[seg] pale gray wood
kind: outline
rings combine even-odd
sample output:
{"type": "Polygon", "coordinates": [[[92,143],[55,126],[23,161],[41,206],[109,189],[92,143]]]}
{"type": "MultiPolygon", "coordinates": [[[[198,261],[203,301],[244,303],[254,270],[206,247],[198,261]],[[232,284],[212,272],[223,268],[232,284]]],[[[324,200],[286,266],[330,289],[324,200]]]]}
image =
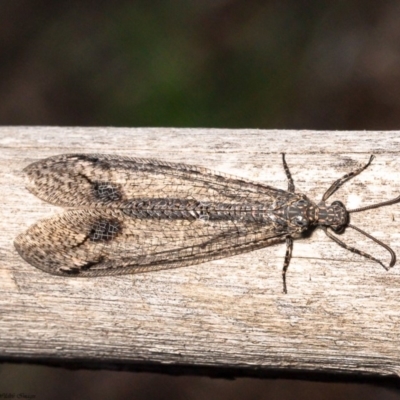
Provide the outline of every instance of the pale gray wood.
{"type": "MultiPolygon", "coordinates": [[[[352,208],[397,197],[400,191],[400,132],[335,132],[146,128],[69,128],[47,127],[2,127],[0,131],[0,257],[0,358],[18,360],[89,360],[100,362],[183,364],[201,366],[279,369],[381,375],[399,375],[400,368],[400,264],[387,272],[380,266],[339,247],[318,230],[309,238],[295,242],[292,261],[288,273],[288,295],[282,294],[281,272],[286,245],[278,245],[243,255],[180,269],[128,276],[92,278],[67,278],[52,276],[36,269],[22,260],[13,247],[14,238],[39,219],[63,211],[34,197],[24,187],[22,169],[33,161],[63,153],[92,152],[155,158],[200,165],[286,189],[287,184],[279,153],[285,152],[298,191],[317,201],[333,181],[368,160],[371,153],[377,156],[372,166],[337,192],[331,200],[339,199],[352,208]]],[[[354,214],[353,223],[390,245],[399,255],[400,251],[400,205],[354,214]]],[[[348,230],[341,239],[388,261],[389,257],[386,251],[365,238],[348,230]]]]}

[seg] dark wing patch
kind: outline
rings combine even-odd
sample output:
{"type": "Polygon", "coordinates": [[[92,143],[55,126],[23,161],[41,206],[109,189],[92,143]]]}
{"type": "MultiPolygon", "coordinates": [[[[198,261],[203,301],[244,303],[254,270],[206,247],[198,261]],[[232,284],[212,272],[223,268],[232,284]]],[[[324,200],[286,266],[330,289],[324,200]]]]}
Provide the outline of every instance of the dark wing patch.
{"type": "Polygon", "coordinates": [[[52,274],[61,275],[95,276],[104,275],[115,275],[181,267],[226,257],[258,249],[284,240],[284,235],[275,233],[273,226],[253,222],[221,220],[210,221],[198,220],[163,220],[134,218],[126,215],[123,210],[113,209],[67,211],[60,215],[40,221],[15,239],[15,246],[20,255],[28,262],[38,268],[52,274]]]}
{"type": "Polygon", "coordinates": [[[105,207],[122,208],[127,201],[134,199],[175,198],[205,202],[232,204],[247,202],[261,202],[267,206],[273,201],[286,201],[293,195],[288,192],[241,178],[217,172],[204,168],[183,164],[169,163],[151,159],[142,159],[95,154],[62,155],[53,157],[31,164],[24,170],[28,179],[27,188],[38,197],[52,204],[67,207],[105,207]]]}

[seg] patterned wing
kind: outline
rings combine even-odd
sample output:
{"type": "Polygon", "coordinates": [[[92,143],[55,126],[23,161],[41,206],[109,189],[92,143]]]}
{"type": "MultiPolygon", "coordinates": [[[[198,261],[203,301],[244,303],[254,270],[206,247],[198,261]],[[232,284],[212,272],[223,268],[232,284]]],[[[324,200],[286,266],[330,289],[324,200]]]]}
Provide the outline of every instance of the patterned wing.
{"type": "Polygon", "coordinates": [[[276,232],[271,225],[249,221],[217,220],[203,220],[143,219],[131,217],[119,209],[88,209],[69,211],[51,218],[40,221],[18,236],[15,241],[15,246],[20,255],[28,262],[38,268],[52,274],[61,275],[91,276],[123,274],[173,268],[196,264],[258,249],[284,240],[284,235],[276,232]]]}
{"type": "Polygon", "coordinates": [[[193,200],[204,202],[230,203],[259,202],[268,205],[274,200],[285,199],[291,196],[289,192],[203,168],[184,164],[169,163],[151,159],[140,159],[94,154],[73,154],[56,156],[31,164],[24,170],[28,178],[27,188],[38,197],[52,204],[67,207],[107,207],[120,208],[125,206],[127,201],[134,199],[170,198],[193,200]]]}

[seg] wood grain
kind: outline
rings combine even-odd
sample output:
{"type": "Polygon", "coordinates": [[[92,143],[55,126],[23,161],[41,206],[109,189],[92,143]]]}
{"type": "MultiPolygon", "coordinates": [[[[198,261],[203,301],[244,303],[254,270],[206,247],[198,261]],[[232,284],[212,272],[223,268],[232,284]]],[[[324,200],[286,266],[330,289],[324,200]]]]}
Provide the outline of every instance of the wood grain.
{"type": "MultiPolygon", "coordinates": [[[[292,261],[288,273],[288,295],[282,293],[281,272],[285,250],[285,245],[278,245],[242,255],[180,269],[125,276],[74,279],[49,275],[24,262],[14,249],[13,239],[39,219],[63,211],[36,198],[25,189],[22,169],[30,163],[56,154],[85,152],[117,154],[195,164],[287,189],[280,153],[285,151],[297,190],[318,201],[333,181],[368,160],[370,153],[377,156],[370,167],[332,196],[332,200],[342,200],[349,209],[397,197],[400,189],[400,132],[338,132],[141,128],[2,127],[0,131],[0,214],[0,291],[0,359],[14,361],[95,363],[102,365],[165,365],[165,371],[174,366],[234,368],[244,371],[306,371],[381,376],[397,376],[400,372],[400,264],[387,272],[379,265],[339,247],[317,229],[311,237],[295,241],[292,261]]],[[[400,255],[400,204],[352,215],[352,222],[389,245],[400,255]]],[[[340,239],[387,261],[389,257],[386,251],[360,235],[349,230],[340,239]]]]}

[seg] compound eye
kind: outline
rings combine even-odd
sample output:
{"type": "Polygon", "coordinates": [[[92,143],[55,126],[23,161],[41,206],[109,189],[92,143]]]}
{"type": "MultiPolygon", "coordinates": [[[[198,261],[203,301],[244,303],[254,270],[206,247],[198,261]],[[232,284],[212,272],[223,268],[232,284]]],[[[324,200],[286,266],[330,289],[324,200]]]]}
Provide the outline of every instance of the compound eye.
{"type": "Polygon", "coordinates": [[[304,207],[308,205],[308,202],[307,201],[302,199],[302,200],[297,201],[296,204],[297,207],[304,207]]]}
{"type": "Polygon", "coordinates": [[[335,233],[340,234],[344,232],[345,228],[345,226],[343,225],[339,225],[337,226],[331,226],[331,228],[335,233]]]}
{"type": "Polygon", "coordinates": [[[339,206],[343,208],[345,208],[344,204],[340,201],[336,201],[332,202],[331,206],[339,206]]]}
{"type": "Polygon", "coordinates": [[[308,221],[304,218],[302,216],[298,216],[294,218],[293,217],[292,221],[295,225],[300,227],[304,227],[308,226],[308,221]]]}

